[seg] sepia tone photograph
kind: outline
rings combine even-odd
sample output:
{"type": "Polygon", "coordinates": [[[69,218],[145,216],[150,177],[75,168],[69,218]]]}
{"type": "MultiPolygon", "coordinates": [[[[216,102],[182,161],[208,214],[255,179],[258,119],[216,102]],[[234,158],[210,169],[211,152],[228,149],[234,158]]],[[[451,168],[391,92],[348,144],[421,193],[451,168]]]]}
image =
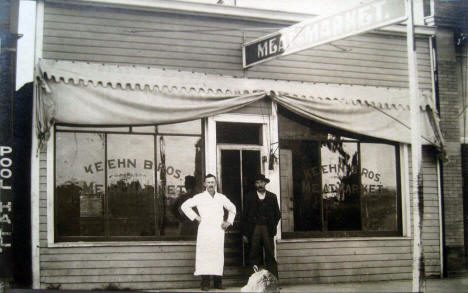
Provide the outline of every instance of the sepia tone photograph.
{"type": "Polygon", "coordinates": [[[468,86],[468,0],[41,0],[0,0],[0,293],[119,292],[468,292],[468,86]]]}

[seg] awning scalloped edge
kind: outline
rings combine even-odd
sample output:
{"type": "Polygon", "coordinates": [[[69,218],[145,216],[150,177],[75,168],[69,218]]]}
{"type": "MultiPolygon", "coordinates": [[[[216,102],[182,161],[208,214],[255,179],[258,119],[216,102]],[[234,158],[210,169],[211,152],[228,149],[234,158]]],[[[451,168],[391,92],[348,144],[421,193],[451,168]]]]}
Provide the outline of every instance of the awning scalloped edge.
{"type": "MultiPolygon", "coordinates": [[[[408,89],[381,87],[303,82],[276,80],[243,78],[227,76],[141,66],[108,64],[84,62],[41,59],[39,65],[40,69],[38,71],[46,81],[84,86],[91,86],[125,90],[136,90],[162,92],[170,94],[207,96],[216,95],[222,95],[231,96],[265,91],[266,92],[274,91],[278,94],[286,94],[290,96],[313,100],[338,102],[346,105],[367,106],[390,110],[409,110],[408,89]]],[[[422,91],[421,110],[425,110],[427,106],[433,108],[431,91],[422,91]]]]}

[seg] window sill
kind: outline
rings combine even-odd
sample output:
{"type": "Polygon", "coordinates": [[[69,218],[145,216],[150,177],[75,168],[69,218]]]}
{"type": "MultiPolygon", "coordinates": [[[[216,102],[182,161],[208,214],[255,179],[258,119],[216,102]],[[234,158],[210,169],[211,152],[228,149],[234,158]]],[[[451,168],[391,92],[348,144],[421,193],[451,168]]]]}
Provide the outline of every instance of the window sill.
{"type": "Polygon", "coordinates": [[[116,242],[118,241],[98,242],[83,242],[85,241],[69,242],[50,243],[45,247],[41,248],[53,248],[58,247],[56,248],[73,247],[107,247],[130,246],[175,246],[175,245],[179,246],[183,245],[188,246],[196,246],[196,240],[185,240],[181,241],[122,241],[116,242]]]}
{"type": "Polygon", "coordinates": [[[404,236],[398,236],[390,237],[392,236],[388,236],[384,237],[351,237],[343,238],[345,237],[327,238],[307,238],[285,239],[277,239],[276,243],[293,243],[318,242],[331,242],[358,241],[366,241],[389,240],[410,240],[414,239],[412,237],[404,236]]]}

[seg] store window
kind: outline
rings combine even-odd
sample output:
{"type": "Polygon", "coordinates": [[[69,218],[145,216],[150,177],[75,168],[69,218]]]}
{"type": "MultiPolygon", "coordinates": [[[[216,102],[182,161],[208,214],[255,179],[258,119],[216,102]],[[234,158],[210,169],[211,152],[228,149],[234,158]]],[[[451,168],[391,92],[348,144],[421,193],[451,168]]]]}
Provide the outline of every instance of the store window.
{"type": "Polygon", "coordinates": [[[74,128],[57,125],[55,132],[55,241],[91,241],[124,240],[180,239],[194,238],[196,230],[178,209],[179,200],[202,190],[203,158],[204,150],[201,119],[189,122],[167,125],[118,128],[74,128]]]}
{"type": "Polygon", "coordinates": [[[281,172],[282,230],[284,238],[307,237],[385,236],[401,236],[401,207],[399,161],[399,144],[354,135],[325,127],[302,118],[282,108],[279,117],[280,157],[281,172]]]}

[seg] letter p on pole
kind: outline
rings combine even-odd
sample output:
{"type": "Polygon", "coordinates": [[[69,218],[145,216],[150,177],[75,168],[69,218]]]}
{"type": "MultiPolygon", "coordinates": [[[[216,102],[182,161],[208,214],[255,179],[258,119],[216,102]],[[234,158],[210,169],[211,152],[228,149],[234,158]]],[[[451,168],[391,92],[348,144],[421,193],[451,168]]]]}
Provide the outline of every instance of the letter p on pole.
{"type": "Polygon", "coordinates": [[[8,154],[12,152],[12,148],[7,146],[0,146],[0,156],[5,156],[3,155],[8,154]]]}

